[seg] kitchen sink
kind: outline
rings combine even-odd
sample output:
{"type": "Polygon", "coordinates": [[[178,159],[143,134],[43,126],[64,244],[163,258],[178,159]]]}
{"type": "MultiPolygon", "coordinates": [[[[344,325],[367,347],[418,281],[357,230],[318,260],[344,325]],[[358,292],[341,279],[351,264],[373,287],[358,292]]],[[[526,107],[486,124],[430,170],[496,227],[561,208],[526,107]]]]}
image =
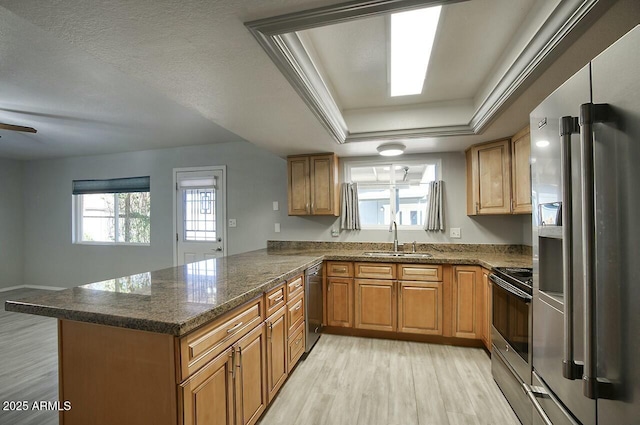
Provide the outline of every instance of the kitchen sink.
{"type": "Polygon", "coordinates": [[[364,252],[364,255],[372,257],[392,257],[413,258],[431,258],[433,255],[426,253],[401,252],[385,251],[371,251],[369,252],[364,252]]]}

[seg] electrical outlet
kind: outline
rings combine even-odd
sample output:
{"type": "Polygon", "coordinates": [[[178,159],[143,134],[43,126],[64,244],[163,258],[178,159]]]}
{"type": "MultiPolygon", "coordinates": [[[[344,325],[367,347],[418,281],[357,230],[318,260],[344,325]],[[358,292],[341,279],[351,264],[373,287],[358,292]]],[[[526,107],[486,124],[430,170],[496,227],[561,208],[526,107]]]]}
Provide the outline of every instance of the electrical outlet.
{"type": "Polygon", "coordinates": [[[340,232],[339,231],[338,229],[334,227],[334,228],[331,229],[331,236],[334,237],[339,237],[340,232]]]}
{"type": "Polygon", "coordinates": [[[450,228],[450,237],[453,238],[461,238],[461,229],[459,228],[450,228]]]}
{"type": "Polygon", "coordinates": [[[236,219],[229,219],[228,221],[228,225],[230,228],[234,228],[237,227],[237,223],[236,219]]]}
{"type": "Polygon", "coordinates": [[[275,233],[280,233],[281,229],[280,223],[275,223],[274,229],[275,233]]]}

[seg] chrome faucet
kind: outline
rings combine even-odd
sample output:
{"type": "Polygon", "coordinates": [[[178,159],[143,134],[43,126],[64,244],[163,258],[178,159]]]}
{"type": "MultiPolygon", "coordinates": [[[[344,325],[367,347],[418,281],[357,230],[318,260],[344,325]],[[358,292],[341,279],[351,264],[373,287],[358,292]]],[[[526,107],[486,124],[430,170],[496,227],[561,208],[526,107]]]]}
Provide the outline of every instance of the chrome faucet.
{"type": "Polygon", "coordinates": [[[393,224],[390,226],[389,232],[394,232],[394,238],[393,245],[394,243],[393,250],[394,252],[398,252],[398,247],[397,228],[397,224],[395,220],[391,223],[393,224]]]}

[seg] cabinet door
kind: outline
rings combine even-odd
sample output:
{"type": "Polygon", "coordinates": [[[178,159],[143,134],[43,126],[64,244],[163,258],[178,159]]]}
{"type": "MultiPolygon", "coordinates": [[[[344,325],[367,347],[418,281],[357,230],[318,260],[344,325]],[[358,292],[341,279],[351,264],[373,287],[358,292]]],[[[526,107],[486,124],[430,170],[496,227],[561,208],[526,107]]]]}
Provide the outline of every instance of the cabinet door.
{"type": "Polygon", "coordinates": [[[319,156],[310,156],[310,173],[311,179],[310,183],[311,189],[311,205],[310,207],[312,215],[339,215],[337,198],[338,194],[337,187],[337,167],[335,155],[323,155],[319,156]]]}
{"type": "Polygon", "coordinates": [[[290,157],[288,160],[288,215],[308,215],[310,212],[310,180],[309,157],[290,157]]]}
{"type": "Polygon", "coordinates": [[[471,266],[454,266],[453,293],[453,304],[452,308],[453,318],[453,336],[461,338],[480,339],[482,323],[480,323],[482,306],[482,289],[478,277],[480,268],[471,266]]]}
{"type": "Polygon", "coordinates": [[[328,326],[353,327],[353,279],[345,278],[327,278],[327,322],[328,326]]]}
{"type": "Polygon", "coordinates": [[[229,348],[209,363],[186,381],[180,385],[179,389],[183,407],[182,425],[233,425],[234,421],[233,369],[235,368],[232,359],[232,349],[229,348]]]}
{"type": "Polygon", "coordinates": [[[396,331],[396,306],[395,281],[389,280],[361,279],[355,279],[355,288],[356,292],[355,301],[355,328],[377,330],[392,331],[396,331]]]}
{"type": "Polygon", "coordinates": [[[236,365],[237,369],[235,386],[236,394],[235,416],[237,425],[254,425],[267,406],[266,363],[265,324],[263,323],[235,344],[236,354],[236,365]]]}
{"type": "Polygon", "coordinates": [[[398,332],[438,335],[442,335],[443,308],[442,291],[442,283],[399,282],[398,332]]]}
{"type": "Polygon", "coordinates": [[[267,319],[266,323],[267,329],[267,373],[268,399],[269,403],[275,396],[287,377],[287,328],[285,318],[286,307],[284,307],[267,319]]]}
{"type": "Polygon", "coordinates": [[[529,126],[513,136],[511,147],[512,157],[512,212],[517,214],[532,213],[531,192],[531,178],[530,155],[531,150],[529,126]]]}
{"type": "Polygon", "coordinates": [[[510,139],[494,142],[471,148],[471,168],[472,178],[471,182],[473,194],[472,198],[474,203],[471,214],[509,214],[511,210],[511,182],[510,139]]]}

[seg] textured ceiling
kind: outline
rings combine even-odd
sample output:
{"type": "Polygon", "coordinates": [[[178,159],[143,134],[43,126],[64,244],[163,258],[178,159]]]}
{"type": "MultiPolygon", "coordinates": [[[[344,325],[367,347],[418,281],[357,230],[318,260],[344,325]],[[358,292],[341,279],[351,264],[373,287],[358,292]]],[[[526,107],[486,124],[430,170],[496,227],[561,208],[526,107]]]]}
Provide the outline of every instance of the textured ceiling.
{"type": "MultiPolygon", "coordinates": [[[[243,22],[338,3],[325,0],[247,0],[227,1],[193,0],[178,2],[171,0],[138,0],[134,1],[68,0],[46,1],[0,0],[0,121],[37,127],[39,131],[36,135],[0,131],[0,157],[32,158],[126,151],[238,140],[242,138],[280,155],[333,150],[343,156],[372,155],[379,142],[362,142],[337,145],[244,26],[243,22]]],[[[574,55],[539,84],[528,90],[513,104],[518,107],[498,118],[484,134],[477,136],[407,140],[408,153],[461,150],[472,143],[512,134],[527,122],[529,111],[560,82],[585,63],[598,48],[623,30],[638,14],[638,0],[620,0],[621,8],[574,55]]],[[[469,93],[480,78],[472,68],[458,78],[461,92],[469,93]]],[[[490,16],[484,25],[492,35],[494,26],[506,25],[499,14],[490,16]]],[[[456,69],[464,59],[441,54],[456,69]]],[[[467,16],[477,29],[476,17],[467,16]]],[[[492,0],[471,0],[482,5],[492,0]]],[[[527,1],[516,0],[525,9],[527,1]]],[[[535,5],[549,1],[537,0],[535,5]]]]}

